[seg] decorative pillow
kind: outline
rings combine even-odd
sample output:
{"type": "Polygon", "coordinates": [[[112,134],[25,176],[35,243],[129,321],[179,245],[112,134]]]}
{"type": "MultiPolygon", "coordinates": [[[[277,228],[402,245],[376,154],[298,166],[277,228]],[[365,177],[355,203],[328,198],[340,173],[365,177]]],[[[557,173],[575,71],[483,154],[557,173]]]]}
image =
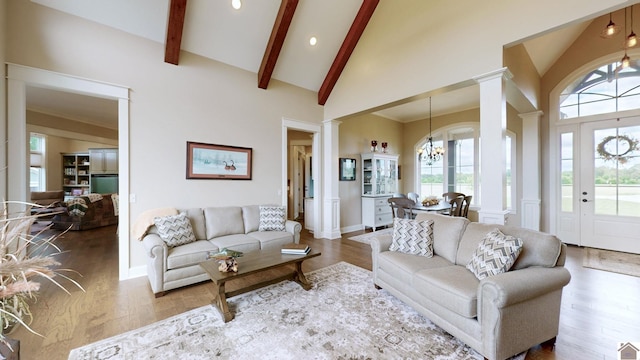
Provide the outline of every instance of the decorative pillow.
{"type": "Polygon", "coordinates": [[[499,229],[495,229],[487,234],[476,249],[469,264],[466,267],[480,280],[485,278],[491,276],[506,272],[510,269],[517,259],[522,250],[523,241],[519,238],[503,234],[499,229]]]}
{"type": "Polygon", "coordinates": [[[390,251],[396,251],[404,253],[429,257],[433,257],[433,220],[424,220],[420,221],[409,219],[394,218],[392,243],[390,247],[390,251]]]}
{"type": "Polygon", "coordinates": [[[286,213],[285,207],[281,206],[260,206],[260,214],[259,231],[285,231],[286,213]]]}
{"type": "Polygon", "coordinates": [[[196,241],[190,221],[187,217],[185,212],[183,212],[176,215],[161,217],[154,217],[154,223],[157,229],[158,234],[167,245],[171,247],[190,243],[196,241]]]}

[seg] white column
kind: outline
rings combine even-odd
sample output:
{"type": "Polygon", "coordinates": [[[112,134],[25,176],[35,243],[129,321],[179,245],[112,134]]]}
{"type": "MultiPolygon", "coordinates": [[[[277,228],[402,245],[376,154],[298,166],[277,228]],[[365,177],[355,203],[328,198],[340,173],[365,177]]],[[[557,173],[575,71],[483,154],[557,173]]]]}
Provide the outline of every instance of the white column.
{"type": "Polygon", "coordinates": [[[522,119],[522,131],[523,135],[522,142],[522,191],[521,226],[525,228],[536,230],[540,230],[540,214],[541,210],[540,189],[541,176],[540,161],[540,140],[539,119],[543,114],[542,110],[519,115],[522,119]]]}
{"type": "Polygon", "coordinates": [[[481,158],[480,177],[481,181],[479,221],[485,223],[505,224],[508,211],[506,209],[506,80],[513,77],[506,67],[496,71],[473,78],[480,84],[480,134],[481,142],[480,146],[481,158]]]}
{"type": "Polygon", "coordinates": [[[340,223],[340,203],[338,178],[339,138],[339,129],[340,121],[332,120],[325,120],[323,123],[323,167],[323,186],[322,233],[324,238],[333,239],[341,238],[340,223]]]}

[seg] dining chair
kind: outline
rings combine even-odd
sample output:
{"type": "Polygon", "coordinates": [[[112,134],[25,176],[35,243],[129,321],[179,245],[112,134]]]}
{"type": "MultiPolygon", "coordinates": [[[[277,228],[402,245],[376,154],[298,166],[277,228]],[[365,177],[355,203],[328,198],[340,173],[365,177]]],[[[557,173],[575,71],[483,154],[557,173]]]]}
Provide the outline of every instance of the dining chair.
{"type": "Polygon", "coordinates": [[[460,216],[467,218],[468,218],[468,213],[472,197],[471,195],[467,195],[469,196],[465,196],[464,199],[462,207],[460,216]]]}
{"type": "Polygon", "coordinates": [[[407,195],[407,198],[412,200],[417,204],[421,203],[420,202],[420,195],[417,193],[413,192],[409,192],[407,195]]]}
{"type": "Polygon", "coordinates": [[[447,193],[443,193],[442,196],[443,197],[445,202],[450,202],[451,200],[456,198],[460,196],[465,196],[465,194],[458,192],[445,192],[447,193]]]}
{"type": "Polygon", "coordinates": [[[464,196],[459,196],[450,200],[450,206],[449,214],[450,216],[459,217],[461,216],[464,199],[465,199],[464,196]]]}
{"type": "Polygon", "coordinates": [[[388,201],[392,209],[392,214],[394,218],[398,217],[399,218],[410,219],[414,219],[413,207],[416,203],[412,200],[404,197],[393,197],[388,199],[388,201]]]}

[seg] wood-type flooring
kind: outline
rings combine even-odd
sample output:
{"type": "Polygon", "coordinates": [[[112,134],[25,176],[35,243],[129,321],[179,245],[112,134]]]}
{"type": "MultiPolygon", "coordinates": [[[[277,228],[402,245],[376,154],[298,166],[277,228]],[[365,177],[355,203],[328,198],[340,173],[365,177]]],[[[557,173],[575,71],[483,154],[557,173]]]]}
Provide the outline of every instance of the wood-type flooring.
{"type": "MultiPolygon", "coordinates": [[[[71,349],[146,325],[210,303],[214,296],[212,283],[206,282],[171,291],[161,298],[155,298],[145,276],[119,282],[118,267],[118,243],[115,225],[91,230],[65,233],[56,243],[66,252],[58,256],[63,268],[73,269],[83,276],[73,276],[86,288],[86,293],[70,287],[71,296],[43,280],[37,302],[31,306],[34,318],[32,328],[45,336],[34,335],[20,327],[10,336],[21,340],[21,356],[22,360],[41,359],[66,359],[71,349]]],[[[572,280],[564,290],[559,334],[555,349],[538,346],[529,351],[526,359],[582,359],[617,359],[618,342],[640,342],[640,278],[581,267],[583,249],[571,246],[569,250],[566,266],[572,274],[572,280]]],[[[363,231],[349,233],[336,240],[316,239],[308,231],[303,231],[301,241],[322,252],[322,256],[303,262],[304,272],[321,268],[341,261],[345,261],[371,270],[371,255],[369,245],[346,239],[363,231]]],[[[143,246],[135,242],[132,246],[143,246]]]]}

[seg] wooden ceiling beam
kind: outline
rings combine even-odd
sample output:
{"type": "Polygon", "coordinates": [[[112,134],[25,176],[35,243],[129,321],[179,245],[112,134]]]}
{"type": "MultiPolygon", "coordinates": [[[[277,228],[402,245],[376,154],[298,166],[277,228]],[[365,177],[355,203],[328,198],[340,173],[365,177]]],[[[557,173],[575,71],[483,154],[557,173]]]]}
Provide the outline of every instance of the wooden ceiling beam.
{"type": "Polygon", "coordinates": [[[375,10],[380,0],[363,0],[363,2],[332,64],[318,92],[318,101],[319,105],[324,105],[340,76],[359,40],[375,10]]]}
{"type": "Polygon", "coordinates": [[[170,7],[167,30],[167,34],[165,46],[165,57],[164,61],[178,66],[179,60],[182,36],[186,10],[187,0],[171,0],[170,7]]]}
{"type": "Polygon", "coordinates": [[[281,50],[298,3],[298,0],[282,0],[281,5],[276,18],[260,67],[258,74],[258,87],[262,89],[266,89],[270,81],[278,59],[281,50]]]}

